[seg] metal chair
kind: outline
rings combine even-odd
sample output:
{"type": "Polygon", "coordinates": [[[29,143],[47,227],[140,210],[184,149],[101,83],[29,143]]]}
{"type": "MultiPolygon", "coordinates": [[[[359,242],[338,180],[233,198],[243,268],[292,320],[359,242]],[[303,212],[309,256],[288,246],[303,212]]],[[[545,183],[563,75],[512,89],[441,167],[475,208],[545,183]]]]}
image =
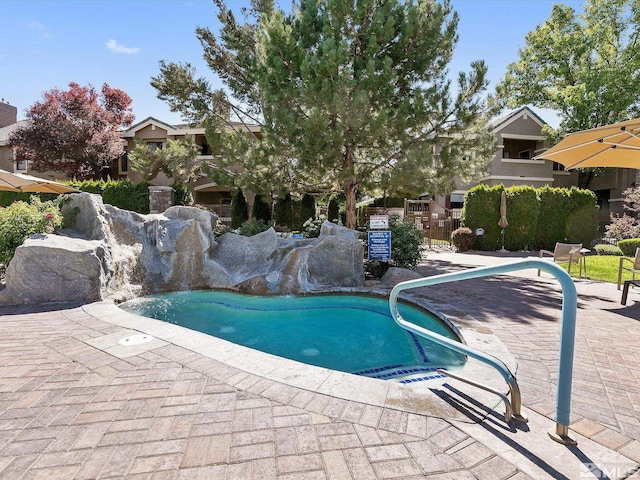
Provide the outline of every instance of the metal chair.
{"type": "Polygon", "coordinates": [[[635,256],[633,260],[629,258],[625,257],[620,258],[618,275],[617,284],[617,289],[620,290],[622,282],[622,276],[623,270],[631,272],[632,276],[632,280],[636,281],[635,280],[635,274],[640,274],[640,247],[636,249],[635,256]],[[625,262],[631,264],[630,266],[625,266],[625,262]]]}
{"type": "MultiPolygon", "coordinates": [[[[582,244],[570,244],[557,242],[553,252],[546,250],[539,250],[539,257],[542,258],[544,254],[553,256],[553,261],[556,263],[564,263],[568,262],[568,273],[571,274],[571,268],[572,264],[579,264],[581,256],[580,250],[582,249],[582,244]]],[[[538,270],[538,276],[540,276],[540,270],[538,270]]]]}

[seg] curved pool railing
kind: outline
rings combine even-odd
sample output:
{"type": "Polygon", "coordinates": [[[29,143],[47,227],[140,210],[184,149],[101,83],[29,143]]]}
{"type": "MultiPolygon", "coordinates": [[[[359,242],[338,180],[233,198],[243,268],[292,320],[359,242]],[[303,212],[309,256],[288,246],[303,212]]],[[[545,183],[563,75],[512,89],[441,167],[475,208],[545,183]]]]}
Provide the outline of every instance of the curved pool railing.
{"type": "Polygon", "coordinates": [[[557,400],[556,407],[556,428],[549,431],[550,438],[561,443],[575,445],[575,440],[569,436],[569,426],[571,392],[577,304],[577,294],[573,280],[560,266],[548,260],[532,258],[493,266],[475,268],[463,271],[438,275],[399,283],[391,291],[389,301],[391,316],[400,326],[416,334],[487,364],[498,370],[509,386],[511,397],[511,405],[514,417],[524,419],[520,414],[521,405],[520,392],[515,377],[506,365],[498,359],[483,352],[425,329],[403,319],[398,310],[397,300],[401,291],[405,290],[461,280],[483,277],[531,268],[538,269],[554,275],[561,285],[563,296],[557,400]]]}

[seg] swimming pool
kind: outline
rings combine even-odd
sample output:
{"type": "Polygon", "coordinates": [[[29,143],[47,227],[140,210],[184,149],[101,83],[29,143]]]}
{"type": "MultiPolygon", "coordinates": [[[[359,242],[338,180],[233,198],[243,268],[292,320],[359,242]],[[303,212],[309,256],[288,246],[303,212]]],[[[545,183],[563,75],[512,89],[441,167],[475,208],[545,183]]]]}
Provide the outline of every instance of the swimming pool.
{"type": "MultiPolygon", "coordinates": [[[[406,383],[437,377],[436,368],[460,368],[466,361],[466,357],[420,337],[399,327],[391,318],[387,299],[360,295],[320,295],[293,297],[266,297],[246,295],[224,291],[188,291],[143,297],[121,304],[121,308],[132,313],[172,323],[254,349],[309,364],[350,373],[383,379],[393,379],[406,383]]],[[[435,316],[415,307],[403,304],[399,307],[403,318],[448,337],[458,339],[454,331],[435,316]]]]}

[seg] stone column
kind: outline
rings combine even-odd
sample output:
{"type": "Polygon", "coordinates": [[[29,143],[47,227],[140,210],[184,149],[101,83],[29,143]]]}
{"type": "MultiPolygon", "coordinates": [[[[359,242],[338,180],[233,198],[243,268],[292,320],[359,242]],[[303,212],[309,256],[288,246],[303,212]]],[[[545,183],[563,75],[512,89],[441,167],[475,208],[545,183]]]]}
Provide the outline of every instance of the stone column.
{"type": "Polygon", "coordinates": [[[149,193],[150,213],[153,214],[162,213],[167,209],[173,205],[173,188],[166,186],[149,186],[149,193]]]}

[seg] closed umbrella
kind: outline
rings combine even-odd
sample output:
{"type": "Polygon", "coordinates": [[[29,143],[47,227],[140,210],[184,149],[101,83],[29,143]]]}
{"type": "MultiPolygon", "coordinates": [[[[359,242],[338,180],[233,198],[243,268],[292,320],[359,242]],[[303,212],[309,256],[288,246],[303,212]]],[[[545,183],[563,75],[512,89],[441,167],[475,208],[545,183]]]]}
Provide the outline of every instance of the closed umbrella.
{"type": "Polygon", "coordinates": [[[611,167],[640,169],[640,118],[581,131],[570,134],[557,144],[534,158],[554,161],[560,163],[567,169],[594,167],[611,167]]]}
{"type": "Polygon", "coordinates": [[[7,191],[23,193],[50,193],[57,194],[78,192],[80,191],[70,186],[24,174],[16,174],[0,169],[0,191],[7,191]]]}
{"type": "Polygon", "coordinates": [[[504,242],[505,228],[509,225],[506,217],[507,211],[506,194],[503,190],[501,195],[500,210],[500,218],[498,222],[498,226],[502,229],[502,247],[501,251],[506,251],[505,248],[504,242]]]}

